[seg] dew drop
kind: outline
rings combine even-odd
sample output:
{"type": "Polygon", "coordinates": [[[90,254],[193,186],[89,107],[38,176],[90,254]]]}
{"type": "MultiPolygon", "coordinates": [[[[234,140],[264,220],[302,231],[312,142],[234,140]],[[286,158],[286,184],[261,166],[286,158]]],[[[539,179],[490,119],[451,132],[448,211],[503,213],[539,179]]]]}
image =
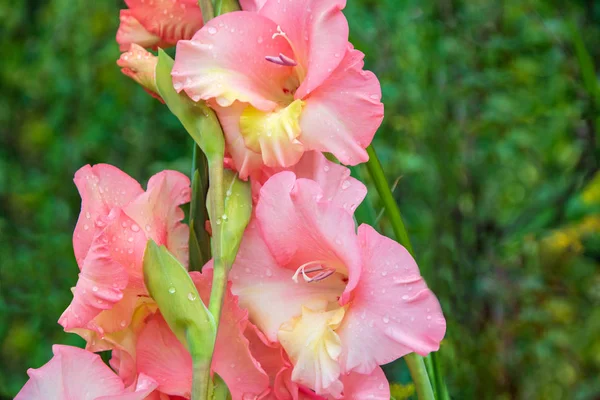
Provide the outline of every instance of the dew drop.
{"type": "Polygon", "coordinates": [[[181,82],[175,82],[173,85],[173,86],[176,91],[180,91],[181,90],[183,86],[181,82]]]}
{"type": "Polygon", "coordinates": [[[272,271],[269,269],[266,270],[266,275],[267,277],[271,277],[272,275],[272,271]]]}
{"type": "Polygon", "coordinates": [[[97,292],[98,291],[98,287],[96,286],[95,285],[92,289],[93,292],[97,292]]]}
{"type": "Polygon", "coordinates": [[[428,319],[426,320],[431,320],[432,318],[431,314],[430,316],[429,314],[426,318],[428,319]]]}
{"type": "Polygon", "coordinates": [[[168,291],[170,294],[174,294],[176,291],[175,287],[170,287],[168,290],[168,291]]]}
{"type": "Polygon", "coordinates": [[[385,277],[387,275],[387,271],[382,271],[381,274],[381,276],[385,277]]]}
{"type": "Polygon", "coordinates": [[[150,231],[151,229],[151,227],[148,223],[145,227],[146,232],[147,231],[150,231]]]}
{"type": "Polygon", "coordinates": [[[224,220],[224,221],[228,219],[228,216],[225,214],[222,215],[222,220],[224,220]]]}
{"type": "Polygon", "coordinates": [[[85,231],[89,230],[89,227],[86,223],[83,228],[85,229],[83,230],[87,230],[85,231]]]}
{"type": "Polygon", "coordinates": [[[134,238],[133,237],[129,237],[128,240],[128,242],[131,242],[129,243],[133,242],[134,238]]]}
{"type": "Polygon", "coordinates": [[[120,323],[121,328],[122,327],[125,327],[126,325],[126,321],[124,320],[123,319],[120,323]]]}
{"type": "Polygon", "coordinates": [[[194,293],[190,292],[189,294],[188,292],[188,300],[193,301],[196,299],[196,295],[194,293]]]}
{"type": "Polygon", "coordinates": [[[211,27],[208,28],[208,33],[212,35],[216,34],[217,33],[217,29],[216,28],[211,26],[211,27]]]}
{"type": "Polygon", "coordinates": [[[328,172],[330,169],[331,168],[327,165],[325,165],[323,169],[325,172],[328,172]]]}
{"type": "Polygon", "coordinates": [[[374,100],[378,100],[379,99],[379,95],[375,94],[373,94],[369,96],[370,98],[374,100]]]}
{"type": "Polygon", "coordinates": [[[87,211],[85,215],[87,219],[90,219],[91,217],[90,213],[88,212],[87,211]]]}
{"type": "Polygon", "coordinates": [[[346,180],[342,183],[342,189],[344,189],[344,190],[350,187],[351,184],[350,181],[346,180]]]}
{"type": "Polygon", "coordinates": [[[134,232],[138,232],[140,229],[138,225],[136,224],[132,224],[131,226],[131,230],[134,232]]]}
{"type": "Polygon", "coordinates": [[[409,300],[410,297],[407,295],[403,295],[402,298],[402,300],[406,300],[405,301],[409,300]]]}

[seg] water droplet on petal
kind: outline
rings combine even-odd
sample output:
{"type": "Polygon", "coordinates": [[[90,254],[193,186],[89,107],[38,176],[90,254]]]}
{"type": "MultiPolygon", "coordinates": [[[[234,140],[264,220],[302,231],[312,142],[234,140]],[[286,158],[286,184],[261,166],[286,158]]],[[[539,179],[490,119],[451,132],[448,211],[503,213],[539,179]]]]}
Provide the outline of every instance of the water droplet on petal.
{"type": "Polygon", "coordinates": [[[403,295],[402,298],[402,300],[406,300],[405,301],[409,300],[410,297],[407,295],[403,295]]]}
{"type": "Polygon", "coordinates": [[[126,322],[125,320],[122,320],[120,324],[122,326],[120,327],[125,327],[127,323],[126,322]]]}
{"type": "Polygon", "coordinates": [[[176,291],[175,287],[170,287],[168,290],[168,291],[170,294],[174,294],[176,291]]]}
{"type": "Polygon", "coordinates": [[[344,190],[350,187],[351,184],[349,180],[345,180],[342,184],[342,189],[344,189],[344,190]]]}
{"type": "Polygon", "coordinates": [[[97,292],[98,291],[98,287],[96,286],[95,285],[92,289],[93,292],[97,292]]]}
{"type": "Polygon", "coordinates": [[[87,219],[90,219],[91,217],[90,213],[88,212],[87,211],[85,215],[87,219]]]}
{"type": "Polygon", "coordinates": [[[216,34],[217,33],[217,29],[216,28],[211,26],[211,27],[208,28],[208,33],[212,35],[216,34]]]}
{"type": "Polygon", "coordinates": [[[89,230],[89,227],[86,223],[83,228],[85,229],[83,230],[87,230],[85,231],[89,230]]]}
{"type": "Polygon", "coordinates": [[[390,320],[388,315],[386,315],[388,314],[384,315],[382,319],[384,323],[387,323],[385,324],[389,323],[390,320]]]}
{"type": "Polygon", "coordinates": [[[132,224],[131,226],[131,230],[134,232],[138,232],[140,229],[138,225],[136,224],[132,224]]]}
{"type": "Polygon", "coordinates": [[[385,277],[387,275],[387,271],[382,271],[381,274],[381,276],[385,277]]]}
{"type": "Polygon", "coordinates": [[[272,275],[272,271],[269,269],[266,270],[266,275],[267,277],[271,277],[272,275]]]}

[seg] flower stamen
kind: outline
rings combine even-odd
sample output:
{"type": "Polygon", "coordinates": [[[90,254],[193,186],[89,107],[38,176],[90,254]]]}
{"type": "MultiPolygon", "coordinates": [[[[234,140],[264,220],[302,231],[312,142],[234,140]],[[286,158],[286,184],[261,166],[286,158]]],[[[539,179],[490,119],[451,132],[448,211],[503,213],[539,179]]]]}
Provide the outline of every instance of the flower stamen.
{"type": "Polygon", "coordinates": [[[265,59],[276,64],[284,66],[288,66],[293,67],[299,65],[296,61],[291,58],[284,55],[284,54],[280,53],[279,56],[265,56],[265,59]]]}
{"type": "Polygon", "coordinates": [[[298,277],[301,273],[305,282],[309,283],[312,282],[317,282],[325,279],[331,275],[336,272],[335,268],[330,268],[323,266],[324,262],[320,260],[316,260],[304,264],[299,267],[296,271],[292,278],[294,282],[298,283],[298,277]]]}

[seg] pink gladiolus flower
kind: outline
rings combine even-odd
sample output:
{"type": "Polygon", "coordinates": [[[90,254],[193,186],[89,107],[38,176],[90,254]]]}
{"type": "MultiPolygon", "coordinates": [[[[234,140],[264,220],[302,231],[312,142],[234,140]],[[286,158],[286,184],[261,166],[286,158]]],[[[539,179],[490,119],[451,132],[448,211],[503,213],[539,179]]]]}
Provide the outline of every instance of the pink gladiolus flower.
{"type": "MultiPolygon", "coordinates": [[[[341,10],[345,5],[345,0],[307,0],[289,1],[267,0],[258,12],[237,12],[225,14],[210,21],[189,40],[179,41],[172,75],[175,89],[179,91],[184,90],[194,101],[207,100],[215,109],[223,126],[228,146],[236,168],[244,179],[265,165],[271,167],[289,167],[297,163],[305,151],[325,151],[333,153],[342,163],[353,165],[369,160],[365,149],[370,143],[383,118],[380,84],[374,74],[363,70],[363,54],[348,43],[348,24],[341,10]]],[[[257,9],[263,2],[245,2],[246,7],[257,9]]]]}
{"type": "Polygon", "coordinates": [[[371,226],[361,225],[356,233],[352,213],[354,206],[363,199],[367,189],[354,178],[346,178],[337,190],[343,192],[344,202],[354,205],[346,208],[340,202],[340,194],[322,189],[317,181],[296,176],[293,172],[287,171],[272,175],[260,190],[255,216],[247,229],[230,276],[233,282],[232,291],[239,297],[240,305],[248,309],[251,321],[261,329],[270,341],[280,343],[294,365],[291,377],[293,381],[311,388],[319,395],[339,398],[345,392],[348,380],[344,376],[353,373],[369,375],[380,365],[390,362],[410,352],[416,352],[423,355],[438,349],[445,332],[445,321],[438,301],[422,279],[415,261],[401,245],[379,234],[371,226]]]}
{"type": "Polygon", "coordinates": [[[82,208],[73,236],[74,251],[80,270],[79,279],[73,291],[73,300],[58,321],[68,331],[76,332],[88,340],[88,348],[97,351],[113,348],[108,341],[99,342],[108,334],[128,329],[135,309],[139,309],[151,300],[147,295],[143,280],[142,261],[147,241],[151,238],[158,244],[164,244],[186,266],[189,228],[181,222],[185,214],[178,206],[189,201],[190,197],[189,179],[177,171],[164,171],[155,175],[149,181],[146,191],[132,178],[115,167],[103,164],[82,167],[75,175],[75,182],[82,199],[82,208]]]}
{"type": "Polygon", "coordinates": [[[29,380],[17,395],[15,400],[44,400],[48,399],[57,400],[144,400],[158,385],[155,380],[144,374],[140,374],[135,384],[126,388],[123,382],[102,360],[99,355],[75,347],[59,345],[53,345],[54,357],[40,369],[28,369],[29,380]]]}
{"type": "Polygon", "coordinates": [[[196,0],[124,0],[129,8],[120,12],[120,24],[116,38],[122,52],[129,50],[130,45],[134,43],[146,48],[169,47],[175,45],[178,40],[191,38],[196,31],[202,27],[203,20],[201,11],[196,0]]]}
{"type": "MultiPolygon", "coordinates": [[[[248,341],[243,334],[248,323],[247,312],[239,308],[236,299],[229,290],[225,298],[213,358],[212,368],[226,383],[234,400],[256,398],[268,388],[268,378],[250,352],[248,341]]],[[[189,398],[192,384],[192,360],[190,354],[177,339],[161,316],[157,314],[149,318],[137,341],[136,357],[137,371],[151,376],[159,382],[157,390],[165,395],[189,398]]],[[[202,301],[208,304],[212,279],[212,269],[205,267],[202,274],[195,272],[190,273],[196,285],[202,301]]]]}

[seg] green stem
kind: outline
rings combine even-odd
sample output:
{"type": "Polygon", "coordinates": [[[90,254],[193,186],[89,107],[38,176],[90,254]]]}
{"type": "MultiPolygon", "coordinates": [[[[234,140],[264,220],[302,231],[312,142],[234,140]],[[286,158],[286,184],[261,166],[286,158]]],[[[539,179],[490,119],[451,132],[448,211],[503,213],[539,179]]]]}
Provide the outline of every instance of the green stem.
{"type": "Polygon", "coordinates": [[[411,353],[404,356],[405,361],[408,367],[417,392],[418,398],[421,400],[431,400],[435,399],[432,387],[429,380],[423,357],[420,356],[414,353],[411,353]]]}
{"type": "Polygon", "coordinates": [[[208,23],[207,22],[215,17],[215,15],[212,1],[210,0],[198,0],[198,4],[202,12],[203,20],[204,24],[208,23]]]}
{"type": "MultiPolygon", "coordinates": [[[[211,391],[211,386],[212,382],[211,377],[211,368],[212,350],[207,354],[206,349],[202,348],[196,349],[192,347],[190,350],[192,357],[193,376],[192,385],[191,400],[203,400],[208,399],[211,391]]],[[[194,340],[188,340],[188,344],[193,347],[196,341],[194,340]]]]}
{"type": "MultiPolygon", "coordinates": [[[[389,186],[382,167],[374,148],[370,145],[367,149],[369,160],[366,165],[379,195],[383,203],[397,240],[401,244],[414,256],[414,252],[398,206],[394,198],[391,190],[389,186]]],[[[435,353],[431,353],[428,361],[431,365],[429,375],[423,358],[417,354],[411,353],[404,357],[408,366],[420,400],[426,400],[435,399],[434,390],[430,381],[430,376],[433,380],[436,394],[447,393],[442,377],[436,370],[435,353]]]]}
{"type": "Polygon", "coordinates": [[[218,327],[224,295],[227,285],[227,277],[229,266],[225,264],[222,255],[222,217],[224,213],[224,201],[223,178],[224,169],[223,164],[223,154],[209,157],[209,176],[210,194],[211,222],[212,234],[211,247],[213,258],[213,280],[209,305],[209,310],[214,317],[216,326],[218,327]]]}

